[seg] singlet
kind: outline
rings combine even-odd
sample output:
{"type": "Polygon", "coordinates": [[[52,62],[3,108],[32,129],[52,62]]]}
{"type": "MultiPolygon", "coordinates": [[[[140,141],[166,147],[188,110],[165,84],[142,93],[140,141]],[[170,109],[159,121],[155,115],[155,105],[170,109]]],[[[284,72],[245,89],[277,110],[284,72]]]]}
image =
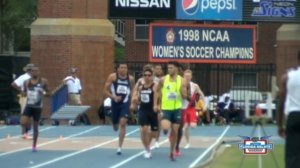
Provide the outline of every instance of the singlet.
{"type": "Polygon", "coordinates": [[[296,111],[300,112],[300,68],[299,66],[296,70],[292,70],[289,72],[288,73],[287,83],[286,88],[287,86],[287,92],[285,106],[285,110],[286,114],[296,111]]]}
{"type": "Polygon", "coordinates": [[[38,79],[40,80],[35,84],[32,83],[32,79],[30,79],[30,80],[27,87],[27,95],[26,106],[28,107],[41,108],[42,106],[42,102],[44,89],[45,85],[43,84],[42,79],[38,79]]]}
{"type": "MultiPolygon", "coordinates": [[[[129,102],[130,88],[130,84],[129,75],[124,79],[120,78],[118,74],[116,72],[116,80],[112,83],[111,88],[111,93],[115,96],[121,96],[122,98],[120,102],[118,103],[125,103],[129,102]]],[[[112,103],[117,103],[113,101],[112,101],[112,103]]]]}
{"type": "MultiPolygon", "coordinates": [[[[195,94],[197,86],[198,85],[192,82],[189,82],[189,89],[187,89],[188,93],[188,95],[190,98],[195,94]]],[[[189,101],[187,99],[183,99],[182,102],[182,109],[186,109],[188,107],[189,101]]]]}
{"type": "Polygon", "coordinates": [[[144,112],[145,111],[150,112],[148,111],[153,111],[153,107],[154,103],[153,99],[154,95],[153,89],[154,83],[152,83],[150,87],[147,87],[147,88],[143,85],[141,90],[140,93],[140,111],[144,112]]]}
{"type": "Polygon", "coordinates": [[[181,109],[182,105],[182,100],[180,91],[181,85],[181,77],[178,75],[177,74],[176,81],[170,81],[170,76],[168,75],[166,75],[164,81],[164,83],[162,89],[162,98],[161,109],[164,110],[174,110],[181,109]]]}

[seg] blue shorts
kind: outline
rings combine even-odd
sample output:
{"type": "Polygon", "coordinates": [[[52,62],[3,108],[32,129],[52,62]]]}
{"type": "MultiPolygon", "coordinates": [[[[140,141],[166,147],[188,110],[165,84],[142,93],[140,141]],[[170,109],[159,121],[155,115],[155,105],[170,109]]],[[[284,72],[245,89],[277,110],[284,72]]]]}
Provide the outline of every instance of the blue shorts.
{"type": "Polygon", "coordinates": [[[122,118],[127,118],[129,114],[129,102],[125,103],[112,103],[111,109],[112,111],[111,115],[112,117],[112,122],[114,125],[119,123],[119,120],[122,118]]]}
{"type": "Polygon", "coordinates": [[[177,110],[163,110],[162,109],[163,113],[162,119],[164,120],[164,119],[169,121],[173,124],[180,124],[181,122],[181,110],[179,109],[175,109],[177,110]]]}

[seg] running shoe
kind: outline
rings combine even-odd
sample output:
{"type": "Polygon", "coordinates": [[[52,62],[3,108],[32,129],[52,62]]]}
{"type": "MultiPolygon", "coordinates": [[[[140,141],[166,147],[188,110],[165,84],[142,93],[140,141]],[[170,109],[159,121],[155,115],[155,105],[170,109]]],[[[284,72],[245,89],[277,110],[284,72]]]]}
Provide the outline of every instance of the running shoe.
{"type": "Polygon", "coordinates": [[[176,161],[173,153],[170,153],[169,156],[170,161],[176,161]]]}
{"type": "Polygon", "coordinates": [[[154,146],[157,150],[160,146],[158,142],[156,141],[154,145],[154,146]]]}
{"type": "Polygon", "coordinates": [[[37,151],[36,147],[32,147],[32,152],[37,152],[37,151]]]}
{"type": "Polygon", "coordinates": [[[190,145],[191,144],[187,143],[184,148],[187,149],[189,149],[190,145]]]}
{"type": "Polygon", "coordinates": [[[175,149],[174,155],[177,157],[179,157],[181,154],[179,149],[175,149]]]}
{"type": "Polygon", "coordinates": [[[22,138],[28,140],[34,139],[26,133],[24,134],[23,134],[22,138]]]}
{"type": "Polygon", "coordinates": [[[151,152],[145,151],[144,154],[144,158],[149,159],[153,156],[152,155],[151,152]]]}
{"type": "Polygon", "coordinates": [[[117,155],[122,155],[122,152],[120,148],[118,148],[117,153],[117,155]]]}

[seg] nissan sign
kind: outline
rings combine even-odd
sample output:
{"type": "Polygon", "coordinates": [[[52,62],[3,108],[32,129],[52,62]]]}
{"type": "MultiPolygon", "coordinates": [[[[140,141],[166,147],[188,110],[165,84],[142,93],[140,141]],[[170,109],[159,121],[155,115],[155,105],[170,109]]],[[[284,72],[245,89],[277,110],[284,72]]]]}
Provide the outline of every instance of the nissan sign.
{"type": "Polygon", "coordinates": [[[176,0],[109,0],[109,18],[119,18],[150,19],[175,19],[176,15],[176,0]]]}

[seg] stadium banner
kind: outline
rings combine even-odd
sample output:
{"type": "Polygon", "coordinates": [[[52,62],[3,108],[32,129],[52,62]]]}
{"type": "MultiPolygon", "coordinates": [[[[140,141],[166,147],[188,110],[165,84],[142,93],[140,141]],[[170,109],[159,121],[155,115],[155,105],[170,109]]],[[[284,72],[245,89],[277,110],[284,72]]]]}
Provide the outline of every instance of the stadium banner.
{"type": "Polygon", "coordinates": [[[242,3],[244,3],[243,8],[243,21],[269,21],[276,22],[300,22],[300,0],[246,0],[242,3]]]}
{"type": "Polygon", "coordinates": [[[181,24],[171,23],[167,24],[161,23],[151,23],[149,26],[149,62],[163,62],[174,61],[186,63],[217,63],[240,64],[256,64],[256,27],[253,25],[219,25],[197,24],[181,24]]]}
{"type": "Polygon", "coordinates": [[[119,18],[117,19],[123,18],[144,19],[175,19],[176,17],[176,0],[109,0],[108,7],[108,17],[111,18],[119,18]]]}
{"type": "Polygon", "coordinates": [[[243,1],[241,0],[176,0],[177,3],[176,8],[176,18],[178,19],[189,20],[211,20],[232,21],[241,21],[242,19],[242,12],[243,4],[242,6],[243,1]]]}

